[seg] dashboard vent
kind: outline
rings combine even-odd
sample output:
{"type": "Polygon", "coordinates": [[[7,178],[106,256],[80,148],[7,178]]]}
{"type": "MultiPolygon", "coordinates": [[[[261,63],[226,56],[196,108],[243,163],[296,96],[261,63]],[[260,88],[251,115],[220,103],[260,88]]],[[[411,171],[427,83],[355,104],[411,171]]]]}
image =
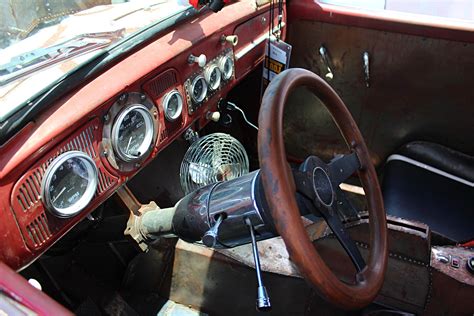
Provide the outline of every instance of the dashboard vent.
{"type": "Polygon", "coordinates": [[[96,119],[89,122],[84,126],[75,132],[49,152],[27,171],[23,175],[14,186],[11,198],[11,205],[21,232],[26,244],[30,250],[35,251],[43,248],[54,240],[57,233],[65,232],[70,223],[78,220],[76,217],[67,219],[58,218],[48,213],[45,209],[41,199],[41,185],[45,172],[55,158],[65,152],[73,150],[82,151],[94,159],[99,171],[98,185],[94,202],[103,202],[103,198],[115,188],[119,182],[119,178],[108,171],[99,158],[98,143],[100,137],[99,120],[96,119]]]}
{"type": "Polygon", "coordinates": [[[39,216],[32,221],[26,228],[29,236],[35,247],[37,247],[41,245],[49,239],[52,235],[47,223],[47,219],[45,214],[43,211],[39,216]]]}
{"type": "Polygon", "coordinates": [[[149,81],[146,85],[146,88],[152,96],[155,99],[162,95],[164,92],[173,87],[177,84],[177,73],[173,70],[168,70],[149,81]]]}
{"type": "Polygon", "coordinates": [[[41,181],[43,174],[42,169],[37,169],[26,178],[23,184],[19,189],[17,197],[18,202],[21,207],[23,211],[27,211],[29,209],[40,200],[41,185],[41,181]]]}
{"type": "Polygon", "coordinates": [[[101,194],[106,191],[117,182],[116,179],[111,177],[105,172],[100,168],[99,167],[98,177],[98,181],[97,194],[101,194]]]}

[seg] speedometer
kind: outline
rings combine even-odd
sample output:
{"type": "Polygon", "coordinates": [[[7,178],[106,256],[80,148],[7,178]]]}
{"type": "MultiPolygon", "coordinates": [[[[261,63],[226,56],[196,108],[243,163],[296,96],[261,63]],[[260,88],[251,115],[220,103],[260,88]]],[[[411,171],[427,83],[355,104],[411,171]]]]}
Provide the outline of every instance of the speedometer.
{"type": "Polygon", "coordinates": [[[97,168],[93,160],[87,155],[80,151],[69,151],[57,157],[50,165],[46,171],[42,181],[42,198],[45,205],[48,210],[55,215],[61,217],[70,217],[76,215],[87,206],[92,199],[96,191],[97,185],[97,168]]]}
{"type": "Polygon", "coordinates": [[[210,89],[214,91],[218,89],[220,85],[221,81],[221,73],[219,69],[216,65],[210,65],[206,70],[204,74],[210,89]]]}
{"type": "Polygon", "coordinates": [[[201,103],[206,98],[207,92],[207,85],[206,81],[203,76],[199,75],[193,79],[193,80],[191,84],[191,94],[192,100],[196,103],[201,103]]]}
{"type": "Polygon", "coordinates": [[[138,104],[133,104],[122,111],[117,117],[112,128],[112,145],[116,153],[121,160],[128,162],[139,160],[147,154],[148,154],[152,147],[154,134],[154,128],[153,117],[149,111],[144,105],[138,104]]]}

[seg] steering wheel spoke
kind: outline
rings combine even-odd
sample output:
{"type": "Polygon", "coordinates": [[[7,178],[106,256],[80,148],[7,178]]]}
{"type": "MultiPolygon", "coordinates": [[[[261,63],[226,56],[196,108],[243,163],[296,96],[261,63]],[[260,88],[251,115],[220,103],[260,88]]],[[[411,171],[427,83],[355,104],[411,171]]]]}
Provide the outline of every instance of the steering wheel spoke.
{"type": "Polygon", "coordinates": [[[313,188],[313,184],[311,174],[310,172],[293,169],[292,171],[293,177],[295,184],[296,191],[305,197],[310,200],[313,200],[315,197],[315,193],[313,188]]]}
{"type": "Polygon", "coordinates": [[[346,221],[350,219],[357,219],[361,216],[359,216],[359,212],[353,205],[347,197],[343,190],[339,188],[335,188],[337,198],[336,198],[338,206],[337,207],[338,211],[342,218],[342,220],[346,221]]]}
{"type": "Polygon", "coordinates": [[[352,152],[351,154],[345,155],[340,155],[335,158],[328,164],[329,170],[331,177],[332,182],[333,180],[333,185],[337,187],[340,184],[347,179],[358,170],[359,170],[361,166],[358,158],[356,153],[352,152]]]}
{"type": "Polygon", "coordinates": [[[335,205],[333,208],[333,212],[330,212],[326,209],[322,208],[319,210],[322,216],[338,240],[350,258],[359,273],[365,268],[366,264],[356,244],[352,238],[351,238],[338,215],[337,207],[335,205]]]}

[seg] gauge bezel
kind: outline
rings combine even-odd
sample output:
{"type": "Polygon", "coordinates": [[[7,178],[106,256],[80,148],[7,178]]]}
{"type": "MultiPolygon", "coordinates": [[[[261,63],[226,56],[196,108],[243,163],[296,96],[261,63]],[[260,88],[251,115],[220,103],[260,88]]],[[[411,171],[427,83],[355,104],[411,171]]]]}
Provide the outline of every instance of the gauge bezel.
{"type": "Polygon", "coordinates": [[[163,109],[165,117],[168,121],[172,122],[179,118],[181,116],[183,107],[183,98],[181,94],[180,94],[178,90],[173,90],[168,93],[167,93],[163,99],[163,109]],[[169,103],[171,99],[174,95],[177,95],[178,99],[178,109],[175,114],[176,115],[170,116],[168,112],[169,103]]]}
{"type": "Polygon", "coordinates": [[[48,167],[43,177],[41,187],[41,198],[47,210],[57,217],[66,218],[72,217],[80,213],[83,209],[87,207],[94,197],[97,189],[98,181],[98,169],[93,159],[85,153],[81,151],[68,151],[55,158],[48,167]],[[56,208],[51,200],[51,196],[49,190],[53,176],[61,165],[69,159],[80,159],[85,163],[88,174],[88,182],[87,187],[84,193],[76,203],[66,208],[56,208]]]}
{"type": "Polygon", "coordinates": [[[226,81],[231,79],[234,71],[234,62],[231,56],[227,55],[225,55],[220,58],[218,66],[221,73],[221,77],[226,81]],[[231,66],[227,73],[225,71],[225,65],[228,60],[231,62],[231,66]]]}
{"type": "Polygon", "coordinates": [[[191,87],[191,96],[192,100],[196,103],[200,103],[204,101],[207,95],[208,90],[208,86],[206,81],[204,77],[202,75],[198,75],[192,80],[191,87]],[[200,80],[202,80],[204,86],[202,91],[198,98],[195,98],[194,95],[194,91],[196,83],[200,80]]]}
{"type": "Polygon", "coordinates": [[[215,91],[219,89],[221,82],[222,75],[220,70],[218,66],[214,64],[212,64],[205,70],[204,75],[205,78],[209,88],[211,91],[215,91]],[[217,71],[218,76],[216,77],[216,81],[213,86],[212,84],[211,86],[211,76],[213,71],[217,71]]]}
{"type": "Polygon", "coordinates": [[[111,140],[112,146],[119,159],[126,162],[133,162],[137,161],[142,160],[142,158],[149,154],[154,142],[155,129],[154,120],[152,115],[149,111],[147,107],[141,104],[133,104],[123,109],[118,115],[115,120],[112,127],[111,140]],[[122,152],[118,144],[118,139],[119,135],[120,127],[126,115],[133,111],[138,111],[143,117],[145,121],[145,137],[142,143],[139,148],[140,155],[135,156],[122,152]]]}

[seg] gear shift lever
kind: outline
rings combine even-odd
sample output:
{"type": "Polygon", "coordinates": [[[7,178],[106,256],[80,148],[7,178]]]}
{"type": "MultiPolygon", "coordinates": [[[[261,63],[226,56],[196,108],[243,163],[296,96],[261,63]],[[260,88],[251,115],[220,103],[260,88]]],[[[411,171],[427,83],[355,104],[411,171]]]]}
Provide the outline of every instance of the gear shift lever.
{"type": "Polygon", "coordinates": [[[256,303],[256,307],[258,311],[267,311],[271,309],[271,305],[269,296],[263,283],[262,278],[260,267],[260,263],[257,245],[254,229],[252,224],[249,218],[245,218],[245,222],[249,229],[252,243],[252,247],[257,277],[258,286],[258,290],[256,303]]]}

